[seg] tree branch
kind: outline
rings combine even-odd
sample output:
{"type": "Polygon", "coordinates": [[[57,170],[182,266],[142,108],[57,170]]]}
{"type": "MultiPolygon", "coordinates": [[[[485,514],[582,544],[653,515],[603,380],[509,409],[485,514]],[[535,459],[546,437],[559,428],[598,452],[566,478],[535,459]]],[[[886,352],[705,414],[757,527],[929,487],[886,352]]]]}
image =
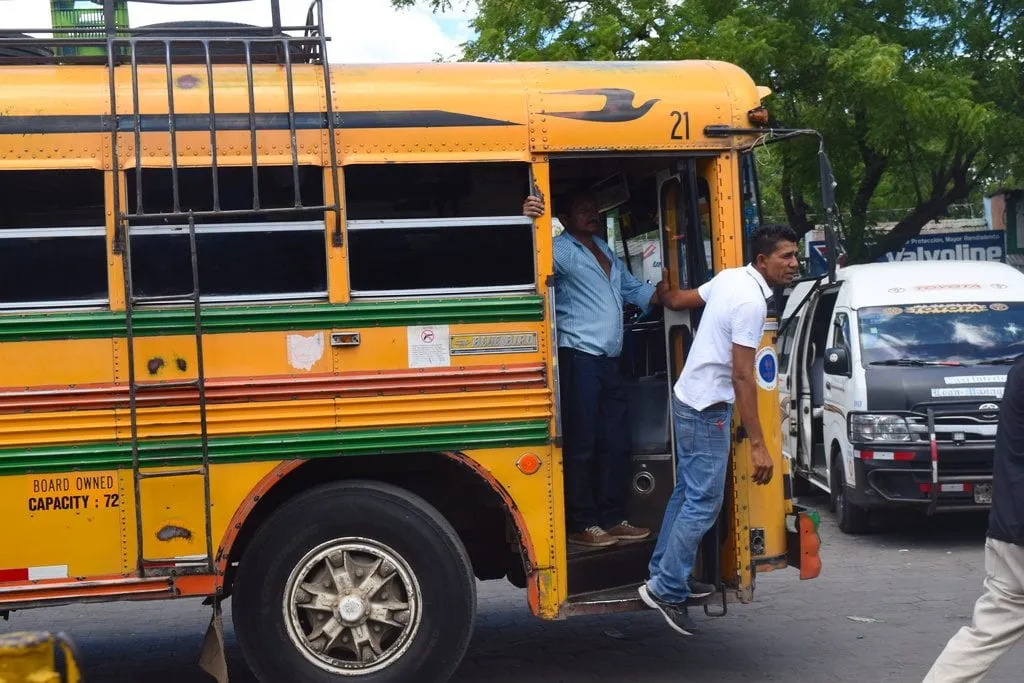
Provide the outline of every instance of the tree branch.
{"type": "Polygon", "coordinates": [[[888,164],[887,157],[873,149],[867,142],[867,115],[863,109],[858,109],[854,115],[857,146],[864,165],[863,174],[851,206],[851,232],[862,232],[867,224],[867,213],[871,200],[881,181],[888,164]]]}
{"type": "Polygon", "coordinates": [[[793,188],[792,177],[792,162],[788,153],[784,153],[782,173],[780,188],[783,203],[789,225],[796,232],[799,239],[815,228],[808,217],[808,205],[800,193],[793,188]]]}
{"type": "Polygon", "coordinates": [[[919,235],[923,227],[932,221],[944,215],[950,206],[967,198],[978,181],[980,174],[971,172],[972,163],[981,149],[975,149],[965,152],[955,151],[953,164],[937,172],[936,176],[947,180],[943,186],[933,186],[930,198],[915,208],[911,213],[898,222],[896,226],[873,245],[865,249],[853,262],[860,263],[869,263],[889,252],[900,248],[909,240],[919,235]]]}

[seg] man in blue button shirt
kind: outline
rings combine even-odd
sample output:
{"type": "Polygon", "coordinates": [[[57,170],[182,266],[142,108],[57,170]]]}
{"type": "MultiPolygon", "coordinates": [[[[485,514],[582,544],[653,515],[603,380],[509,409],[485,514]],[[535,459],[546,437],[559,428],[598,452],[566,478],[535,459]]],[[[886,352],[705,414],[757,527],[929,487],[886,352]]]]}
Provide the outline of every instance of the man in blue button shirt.
{"type": "MultiPolygon", "coordinates": [[[[626,520],[624,508],[630,478],[631,438],[627,394],[618,364],[623,342],[623,302],[629,302],[643,309],[659,302],[663,285],[654,286],[636,279],[599,236],[605,226],[595,198],[588,190],[579,190],[566,195],[555,207],[565,231],[553,240],[555,288],[564,441],[563,450],[568,542],[591,547],[607,547],[619,542],[644,540],[651,530],[633,526],[626,520]]],[[[535,219],[544,213],[544,199],[531,195],[524,201],[523,214],[535,219]]]]}

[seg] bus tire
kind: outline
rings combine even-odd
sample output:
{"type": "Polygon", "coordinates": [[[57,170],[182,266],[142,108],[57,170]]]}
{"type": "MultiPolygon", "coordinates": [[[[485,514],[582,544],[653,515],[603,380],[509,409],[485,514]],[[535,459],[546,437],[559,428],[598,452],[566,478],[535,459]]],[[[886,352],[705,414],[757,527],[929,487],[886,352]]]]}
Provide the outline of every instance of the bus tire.
{"type": "Polygon", "coordinates": [[[260,683],[321,683],[345,681],[364,683],[443,683],[451,677],[465,653],[473,630],[476,604],[476,585],[467,551],[448,521],[422,498],[397,487],[376,481],[333,482],[307,491],[279,507],[258,529],[239,564],[231,598],[234,628],[245,659],[260,683]]]}
{"type": "Polygon", "coordinates": [[[839,454],[834,454],[832,459],[831,474],[831,500],[835,514],[837,525],[841,531],[847,534],[861,534],[869,531],[870,519],[868,510],[851,502],[847,493],[847,483],[841,457],[839,454]]]}

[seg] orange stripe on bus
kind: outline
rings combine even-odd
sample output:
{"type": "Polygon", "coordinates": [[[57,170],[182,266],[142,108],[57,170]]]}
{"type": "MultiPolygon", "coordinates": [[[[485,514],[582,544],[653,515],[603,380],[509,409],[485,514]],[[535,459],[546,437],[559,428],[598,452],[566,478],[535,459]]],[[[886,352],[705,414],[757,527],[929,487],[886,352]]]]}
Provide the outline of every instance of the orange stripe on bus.
{"type": "MultiPolygon", "coordinates": [[[[547,385],[544,366],[539,363],[519,365],[348,373],[305,376],[279,376],[212,378],[206,381],[207,401],[219,403],[303,399],[357,397],[511,389],[543,388],[547,385]]],[[[77,409],[111,409],[128,407],[128,387],[124,384],[48,387],[0,392],[0,414],[39,411],[54,411],[77,409]]],[[[140,407],[159,405],[186,405],[198,402],[198,390],[189,387],[154,389],[138,392],[136,400],[140,407]]]]}

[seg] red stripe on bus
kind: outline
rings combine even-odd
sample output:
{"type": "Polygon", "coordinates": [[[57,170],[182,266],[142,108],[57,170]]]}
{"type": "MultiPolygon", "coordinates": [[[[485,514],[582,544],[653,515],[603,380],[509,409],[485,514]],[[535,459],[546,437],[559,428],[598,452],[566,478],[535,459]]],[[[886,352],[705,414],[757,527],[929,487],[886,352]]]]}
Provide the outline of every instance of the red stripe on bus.
{"type": "Polygon", "coordinates": [[[28,568],[22,568],[18,569],[0,569],[0,583],[5,582],[24,582],[29,580],[29,572],[28,568]]]}

